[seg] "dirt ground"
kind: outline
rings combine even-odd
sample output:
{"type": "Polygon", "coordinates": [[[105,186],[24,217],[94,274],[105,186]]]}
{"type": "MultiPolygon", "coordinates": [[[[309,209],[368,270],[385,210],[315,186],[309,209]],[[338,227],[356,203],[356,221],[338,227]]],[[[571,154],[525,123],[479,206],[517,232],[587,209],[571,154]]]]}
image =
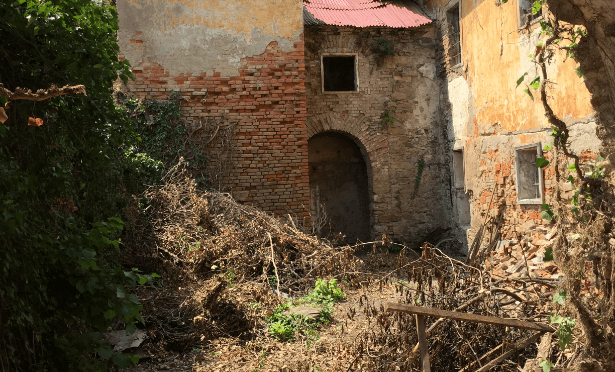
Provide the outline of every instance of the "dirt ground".
{"type": "MultiPolygon", "coordinates": [[[[353,357],[351,350],[357,336],[369,326],[367,317],[359,310],[359,299],[364,291],[350,288],[342,283],[341,287],[346,294],[346,300],[335,305],[335,310],[331,322],[320,327],[318,341],[298,340],[294,342],[281,342],[267,336],[266,323],[259,324],[261,328],[253,331],[261,336],[251,340],[241,340],[235,337],[222,337],[212,341],[204,349],[196,348],[177,353],[168,353],[150,358],[131,370],[137,372],[174,370],[178,372],[197,371],[314,371],[320,372],[345,370],[349,362],[348,358],[353,357]],[[348,314],[353,309],[358,313],[353,319],[349,319],[348,314]]],[[[370,296],[378,307],[388,301],[396,301],[395,289],[390,285],[384,285],[382,291],[373,292],[370,296]]],[[[265,317],[266,313],[263,309],[260,316],[265,317]]]]}

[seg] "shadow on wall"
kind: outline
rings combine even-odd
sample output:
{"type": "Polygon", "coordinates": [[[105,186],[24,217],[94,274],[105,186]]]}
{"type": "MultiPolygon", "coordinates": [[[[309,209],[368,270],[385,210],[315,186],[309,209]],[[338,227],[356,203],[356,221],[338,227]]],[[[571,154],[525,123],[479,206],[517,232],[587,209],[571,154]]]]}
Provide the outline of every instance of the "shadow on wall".
{"type": "Polygon", "coordinates": [[[358,240],[368,241],[370,237],[370,221],[368,175],[366,163],[360,150],[356,143],[344,134],[333,132],[326,132],[314,136],[308,141],[309,163],[309,174],[312,205],[311,208],[312,214],[316,220],[325,213],[329,223],[321,227],[319,236],[325,237],[342,232],[346,237],[342,243],[354,243],[358,240]]]}

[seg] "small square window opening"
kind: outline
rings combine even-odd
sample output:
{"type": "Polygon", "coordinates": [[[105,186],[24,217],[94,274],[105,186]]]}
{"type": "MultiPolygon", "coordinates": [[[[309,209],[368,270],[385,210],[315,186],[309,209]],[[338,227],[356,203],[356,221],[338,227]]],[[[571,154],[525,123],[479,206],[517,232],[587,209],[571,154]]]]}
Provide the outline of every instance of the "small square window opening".
{"type": "Polygon", "coordinates": [[[322,59],[323,83],[323,90],[326,92],[335,92],[358,91],[358,85],[356,55],[333,55],[331,56],[323,56],[322,59]]]}
{"type": "Polygon", "coordinates": [[[524,27],[528,19],[532,22],[539,19],[543,16],[543,11],[542,6],[540,10],[537,14],[532,14],[532,8],[535,0],[518,0],[519,8],[519,23],[520,21],[519,27],[524,27]]]}
{"type": "Polygon", "coordinates": [[[536,166],[537,158],[542,156],[540,143],[520,147],[515,149],[516,171],[516,178],[517,200],[519,204],[543,204],[543,176],[542,169],[536,166]]]}

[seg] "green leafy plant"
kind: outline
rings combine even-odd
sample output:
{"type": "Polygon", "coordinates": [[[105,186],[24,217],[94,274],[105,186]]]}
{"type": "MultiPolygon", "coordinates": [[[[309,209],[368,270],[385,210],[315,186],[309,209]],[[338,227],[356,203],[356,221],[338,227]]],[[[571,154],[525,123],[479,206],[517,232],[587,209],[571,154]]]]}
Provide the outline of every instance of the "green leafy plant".
{"type": "MultiPolygon", "coordinates": [[[[557,313],[553,313],[548,316],[549,323],[558,325],[558,328],[555,334],[559,340],[557,342],[563,352],[572,344],[574,339],[573,330],[576,325],[575,320],[569,317],[563,317],[557,313]]],[[[568,295],[567,291],[560,290],[553,296],[553,303],[563,306],[568,295]]],[[[539,366],[543,368],[543,372],[549,372],[554,365],[553,363],[547,360],[543,360],[539,366]]]]}
{"type": "Polygon", "coordinates": [[[323,279],[317,279],[314,290],[309,293],[306,296],[299,300],[300,302],[316,304],[323,304],[331,306],[340,301],[344,299],[345,295],[343,291],[338,287],[337,279],[333,278],[328,281],[323,279]]]}
{"type": "Polygon", "coordinates": [[[391,253],[397,253],[401,252],[404,248],[404,246],[400,244],[394,243],[393,243],[389,245],[382,248],[382,249],[387,251],[391,253]]]}
{"type": "Polygon", "coordinates": [[[129,62],[118,58],[119,47],[117,43],[118,17],[115,8],[106,1],[76,0],[8,0],[3,2],[0,20],[2,43],[0,50],[0,81],[6,89],[13,91],[18,87],[35,91],[53,86],[84,84],[87,95],[63,96],[37,102],[16,100],[10,101],[7,120],[0,128],[0,301],[0,364],[13,371],[91,371],[104,369],[114,364],[122,368],[137,362],[137,357],[115,352],[101,336],[111,325],[124,323],[132,331],[140,320],[141,305],[129,287],[156,281],[155,275],[145,276],[137,271],[121,269],[122,235],[133,226],[128,209],[137,207],[132,195],[138,195],[145,187],[147,173],[156,171],[158,162],[144,152],[132,151],[140,139],[125,108],[116,106],[112,93],[114,81],[132,79],[129,62]],[[28,126],[30,118],[38,120],[39,126],[28,126]]]}
{"type": "Polygon", "coordinates": [[[235,275],[236,277],[235,270],[232,268],[228,268],[224,276],[226,279],[228,283],[228,287],[234,287],[235,275]]]}
{"type": "Polygon", "coordinates": [[[584,174],[587,176],[593,179],[601,179],[605,177],[605,171],[604,171],[602,162],[605,159],[600,156],[596,159],[596,161],[588,163],[590,170],[584,174]]]}
{"type": "MultiPolygon", "coordinates": [[[[192,169],[199,169],[209,162],[202,149],[194,143],[186,140],[187,130],[181,119],[181,105],[183,98],[179,92],[172,91],[167,100],[151,100],[143,101],[134,97],[123,100],[125,110],[133,118],[133,125],[139,141],[126,150],[126,157],[131,158],[137,158],[146,154],[149,158],[154,159],[150,167],[139,171],[143,173],[149,184],[155,184],[161,179],[161,175],[170,167],[175,165],[181,156],[191,160],[186,162],[186,166],[192,169]]],[[[197,175],[197,179],[206,181],[206,179],[197,175]]]]}
{"type": "Polygon", "coordinates": [[[386,56],[390,56],[394,55],[394,47],[392,42],[384,38],[379,38],[381,39],[376,40],[376,48],[378,52],[386,56]]]}
{"type": "Polygon", "coordinates": [[[541,218],[542,218],[550,222],[557,218],[557,216],[552,210],[549,204],[543,204],[541,207],[542,211],[541,214],[541,218]]]}
{"type": "Polygon", "coordinates": [[[543,370],[543,372],[550,372],[551,368],[555,366],[554,365],[551,361],[547,360],[543,360],[539,365],[543,370]]]}
{"type": "MultiPolygon", "coordinates": [[[[559,314],[553,313],[548,318],[549,323],[558,324],[558,330],[556,331],[556,335],[558,338],[558,344],[563,351],[570,346],[573,340],[573,328],[577,325],[574,319],[567,317],[563,317],[559,314]]],[[[554,304],[564,305],[566,299],[568,294],[565,290],[560,290],[554,295],[553,302],[554,304]]]]}
{"type": "Polygon", "coordinates": [[[336,278],[328,281],[323,279],[317,279],[314,290],[295,302],[302,304],[321,305],[318,318],[313,319],[303,315],[290,312],[285,312],[295,306],[294,302],[285,303],[277,306],[267,320],[269,322],[268,331],[276,340],[294,340],[298,334],[308,338],[308,347],[310,342],[318,338],[317,327],[324,323],[328,323],[332,317],[334,309],[332,307],[335,303],[344,299],[345,295],[342,290],[338,287],[336,278]]]}
{"type": "Polygon", "coordinates": [[[573,335],[573,329],[576,325],[575,320],[569,317],[563,317],[556,314],[551,314],[548,319],[550,323],[554,324],[558,324],[558,330],[556,331],[556,335],[558,338],[557,342],[561,349],[563,351],[570,346],[574,338],[573,335]]]}
{"type": "Polygon", "coordinates": [[[397,101],[396,99],[392,99],[386,103],[386,107],[387,107],[384,111],[382,115],[383,116],[382,123],[388,125],[393,125],[394,121],[393,116],[396,112],[397,107],[396,105],[397,101]]]}
{"type": "Polygon", "coordinates": [[[545,159],[547,158],[540,157],[542,158],[537,158],[537,160],[536,164],[537,168],[543,168],[549,165],[550,164],[548,160],[545,159]]]}
{"type": "Polygon", "coordinates": [[[286,314],[283,312],[291,308],[291,304],[290,303],[280,305],[274,309],[273,314],[268,319],[269,325],[268,330],[274,338],[281,341],[286,340],[294,340],[297,334],[312,336],[314,332],[314,328],[317,326],[318,322],[304,315],[293,313],[286,314]]]}
{"type": "Polygon", "coordinates": [[[545,249],[545,253],[543,261],[548,262],[548,261],[552,261],[554,259],[553,254],[553,248],[551,247],[549,247],[545,249]]]}

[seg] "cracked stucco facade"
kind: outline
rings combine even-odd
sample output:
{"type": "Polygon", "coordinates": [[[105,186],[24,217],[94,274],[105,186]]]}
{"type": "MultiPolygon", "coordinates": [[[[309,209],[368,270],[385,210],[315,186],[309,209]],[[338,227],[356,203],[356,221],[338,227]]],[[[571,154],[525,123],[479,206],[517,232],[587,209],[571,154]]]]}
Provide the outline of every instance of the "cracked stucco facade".
{"type": "MultiPolygon", "coordinates": [[[[460,17],[462,64],[454,66],[449,62],[449,27],[445,11],[458,4],[457,0],[430,0],[424,5],[438,21],[439,37],[442,42],[440,74],[447,80],[444,92],[448,106],[444,111],[442,120],[448,128],[448,142],[446,146],[450,155],[455,150],[463,150],[466,186],[459,192],[453,191],[453,211],[463,208],[464,197],[468,199],[471,213],[471,224],[461,225],[457,213],[452,218],[459,229],[461,237],[469,237],[470,243],[478,228],[490,217],[495,219],[502,214],[500,230],[503,239],[516,239],[517,235],[526,233],[524,226],[536,225],[544,234],[549,224],[540,217],[540,205],[521,205],[517,202],[515,148],[539,142],[541,147],[553,142],[550,125],[545,116],[539,92],[534,90],[534,100],[524,92],[525,85],[540,73],[528,55],[535,54],[537,45],[541,42],[539,24],[532,25],[530,35],[520,29],[518,0],[511,0],[503,4],[491,1],[479,2],[468,0],[460,0],[460,17]],[[517,79],[527,72],[525,82],[517,88],[517,79]]],[[[553,83],[549,88],[549,101],[556,115],[564,120],[571,131],[571,149],[585,161],[593,160],[602,151],[602,143],[598,136],[594,109],[585,80],[576,75],[577,62],[558,53],[548,66],[548,74],[553,83]]],[[[544,170],[543,202],[548,203],[554,184],[553,166],[544,170]]],[[[572,190],[565,193],[570,196],[572,190]]]]}
{"type": "Polygon", "coordinates": [[[282,52],[294,52],[294,44],[300,41],[303,28],[301,1],[275,0],[244,0],[225,2],[209,0],[120,0],[117,2],[120,25],[118,36],[121,50],[126,58],[135,66],[146,60],[159,65],[172,75],[191,73],[195,75],[205,73],[211,76],[214,72],[218,72],[223,76],[239,76],[243,58],[262,54],[270,43],[275,41],[282,52]]]}

